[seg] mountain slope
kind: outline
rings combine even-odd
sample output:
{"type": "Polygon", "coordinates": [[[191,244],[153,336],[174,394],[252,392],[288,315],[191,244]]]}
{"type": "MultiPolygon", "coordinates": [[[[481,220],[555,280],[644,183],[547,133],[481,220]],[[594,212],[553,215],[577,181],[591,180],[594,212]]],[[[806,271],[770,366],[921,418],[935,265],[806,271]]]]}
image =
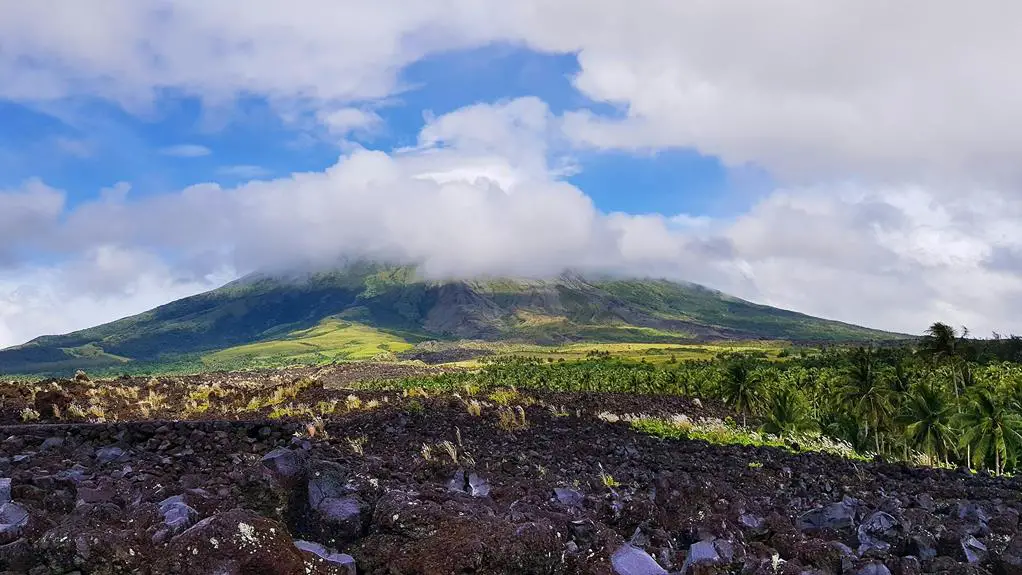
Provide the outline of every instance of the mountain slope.
{"type": "Polygon", "coordinates": [[[383,352],[426,339],[504,339],[544,343],[586,340],[668,342],[751,339],[782,339],[797,342],[837,342],[894,339],[897,335],[755,304],[695,285],[648,279],[586,278],[568,273],[551,280],[490,279],[440,282],[419,280],[413,268],[357,263],[338,271],[297,276],[250,276],[209,292],[176,301],[135,316],[65,335],[40,337],[22,346],[0,350],[0,373],[27,373],[110,366],[128,362],[166,361],[261,342],[278,341],[310,346],[310,353],[328,351],[332,341],[344,341],[347,346],[376,341],[383,352]]]}

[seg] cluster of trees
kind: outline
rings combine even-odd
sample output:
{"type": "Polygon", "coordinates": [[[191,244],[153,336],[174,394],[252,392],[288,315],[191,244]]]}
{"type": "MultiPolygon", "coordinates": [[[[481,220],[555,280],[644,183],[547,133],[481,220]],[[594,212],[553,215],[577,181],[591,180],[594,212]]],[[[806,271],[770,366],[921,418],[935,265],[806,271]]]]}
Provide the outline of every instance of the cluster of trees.
{"type": "Polygon", "coordinates": [[[774,361],[748,354],[723,354],[714,359],[654,365],[596,356],[585,361],[548,364],[520,359],[496,361],[474,377],[485,385],[570,391],[621,391],[656,394],[676,394],[719,399],[733,408],[749,424],[778,435],[814,431],[849,443],[858,451],[892,459],[919,460],[936,465],[965,465],[999,474],[1012,471],[1022,465],[1022,354],[1022,340],[1016,337],[975,340],[945,324],[937,323],[914,346],[835,348],[786,355],[774,361]]]}

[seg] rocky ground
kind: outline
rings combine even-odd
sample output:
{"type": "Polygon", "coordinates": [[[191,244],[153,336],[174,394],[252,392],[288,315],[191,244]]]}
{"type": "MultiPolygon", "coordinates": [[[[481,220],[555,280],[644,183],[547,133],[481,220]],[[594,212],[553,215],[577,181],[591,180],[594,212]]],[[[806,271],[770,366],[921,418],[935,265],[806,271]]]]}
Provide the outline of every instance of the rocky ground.
{"type": "MultiPolygon", "coordinates": [[[[627,396],[535,395],[520,409],[485,403],[476,415],[465,398],[378,393],[376,407],[339,411],[307,426],[304,420],[229,421],[204,418],[188,421],[59,422],[53,418],[0,427],[0,572],[40,575],[78,573],[308,574],[582,573],[631,575],[689,573],[912,575],[916,573],[1022,573],[1019,488],[1017,480],[758,448],[663,440],[636,433],[625,422],[609,423],[594,416],[594,411],[718,413],[719,408],[673,399],[627,396]]],[[[303,393],[328,396],[326,386],[309,386],[303,393]]]]}

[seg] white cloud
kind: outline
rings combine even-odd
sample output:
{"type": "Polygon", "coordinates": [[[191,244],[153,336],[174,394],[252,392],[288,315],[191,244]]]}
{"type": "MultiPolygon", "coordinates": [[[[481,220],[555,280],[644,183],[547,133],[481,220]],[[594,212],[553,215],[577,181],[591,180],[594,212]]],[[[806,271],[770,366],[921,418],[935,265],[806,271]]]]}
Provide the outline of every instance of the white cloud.
{"type": "Polygon", "coordinates": [[[160,153],[164,155],[182,158],[191,158],[207,156],[213,153],[208,147],[195,144],[180,144],[160,149],[160,153]]]}
{"type": "Polygon", "coordinates": [[[154,255],[110,246],[102,246],[88,251],[64,265],[44,266],[0,273],[0,348],[21,343],[42,334],[64,333],[93,326],[147,310],[172,300],[209,290],[231,279],[230,271],[225,270],[202,277],[179,276],[154,255]]]}
{"type": "Polygon", "coordinates": [[[382,118],[374,112],[351,107],[320,111],[317,115],[319,120],[328,130],[332,135],[345,136],[352,133],[368,133],[380,128],[382,124],[382,118]]]}
{"type": "MultiPolygon", "coordinates": [[[[705,2],[590,0],[441,0],[436,2],[308,0],[286,8],[268,0],[237,5],[196,0],[150,3],[115,0],[95,5],[0,0],[0,97],[28,101],[84,96],[114,99],[131,111],[145,110],[162,91],[194,96],[216,106],[253,94],[300,118],[314,117],[335,136],[381,128],[373,106],[405,88],[397,81],[403,67],[431,53],[501,41],[519,42],[543,52],[578,53],[580,70],[573,83],[587,97],[617,107],[612,117],[583,108],[555,117],[534,97],[469,107],[429,121],[414,148],[387,154],[354,148],[327,170],[226,188],[202,184],[174,194],[131,200],[111,194],[76,209],[63,221],[63,195],[36,182],[21,190],[0,193],[0,259],[24,263],[19,254],[36,249],[76,260],[104,245],[144,254],[175,253],[166,275],[190,269],[196,274],[293,262],[296,255],[323,262],[347,252],[425,261],[434,272],[490,271],[540,273],[568,265],[660,273],[703,282],[753,299],[866,324],[916,331],[937,318],[969,325],[977,330],[1019,331],[1022,315],[1012,310],[1020,294],[1022,241],[1015,187],[1022,179],[1022,89],[1011,56],[1022,51],[1022,38],[1014,31],[1022,6],[1005,0],[982,0],[976,3],[838,0],[822,3],[705,2]],[[584,193],[558,179],[573,168],[569,144],[608,149],[693,148],[733,166],[759,165],[783,184],[745,214],[721,220],[685,214],[672,218],[599,213],[584,193]]],[[[236,176],[254,180],[262,175],[236,166],[236,176]]],[[[151,268],[144,258],[125,265],[151,268]]]]}

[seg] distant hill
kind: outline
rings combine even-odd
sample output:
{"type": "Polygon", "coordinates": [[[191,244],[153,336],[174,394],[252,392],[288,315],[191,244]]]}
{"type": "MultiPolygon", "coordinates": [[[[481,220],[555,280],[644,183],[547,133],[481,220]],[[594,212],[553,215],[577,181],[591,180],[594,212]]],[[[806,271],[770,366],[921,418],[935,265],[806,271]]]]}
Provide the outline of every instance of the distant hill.
{"type": "Polygon", "coordinates": [[[655,279],[587,278],[570,272],[549,280],[524,280],[504,278],[446,281],[422,280],[413,269],[362,262],[335,271],[291,276],[251,275],[212,291],[173,302],[135,316],[65,335],[41,337],[23,345],[0,351],[0,373],[40,373],[115,366],[133,362],[169,362],[179,358],[214,355],[220,359],[242,356],[257,349],[289,354],[341,350],[332,357],[356,359],[387,352],[400,352],[423,340],[504,340],[551,344],[575,341],[628,342],[682,342],[728,340],[783,340],[806,343],[832,343],[896,339],[902,336],[747,302],[697,285],[655,279]]]}

